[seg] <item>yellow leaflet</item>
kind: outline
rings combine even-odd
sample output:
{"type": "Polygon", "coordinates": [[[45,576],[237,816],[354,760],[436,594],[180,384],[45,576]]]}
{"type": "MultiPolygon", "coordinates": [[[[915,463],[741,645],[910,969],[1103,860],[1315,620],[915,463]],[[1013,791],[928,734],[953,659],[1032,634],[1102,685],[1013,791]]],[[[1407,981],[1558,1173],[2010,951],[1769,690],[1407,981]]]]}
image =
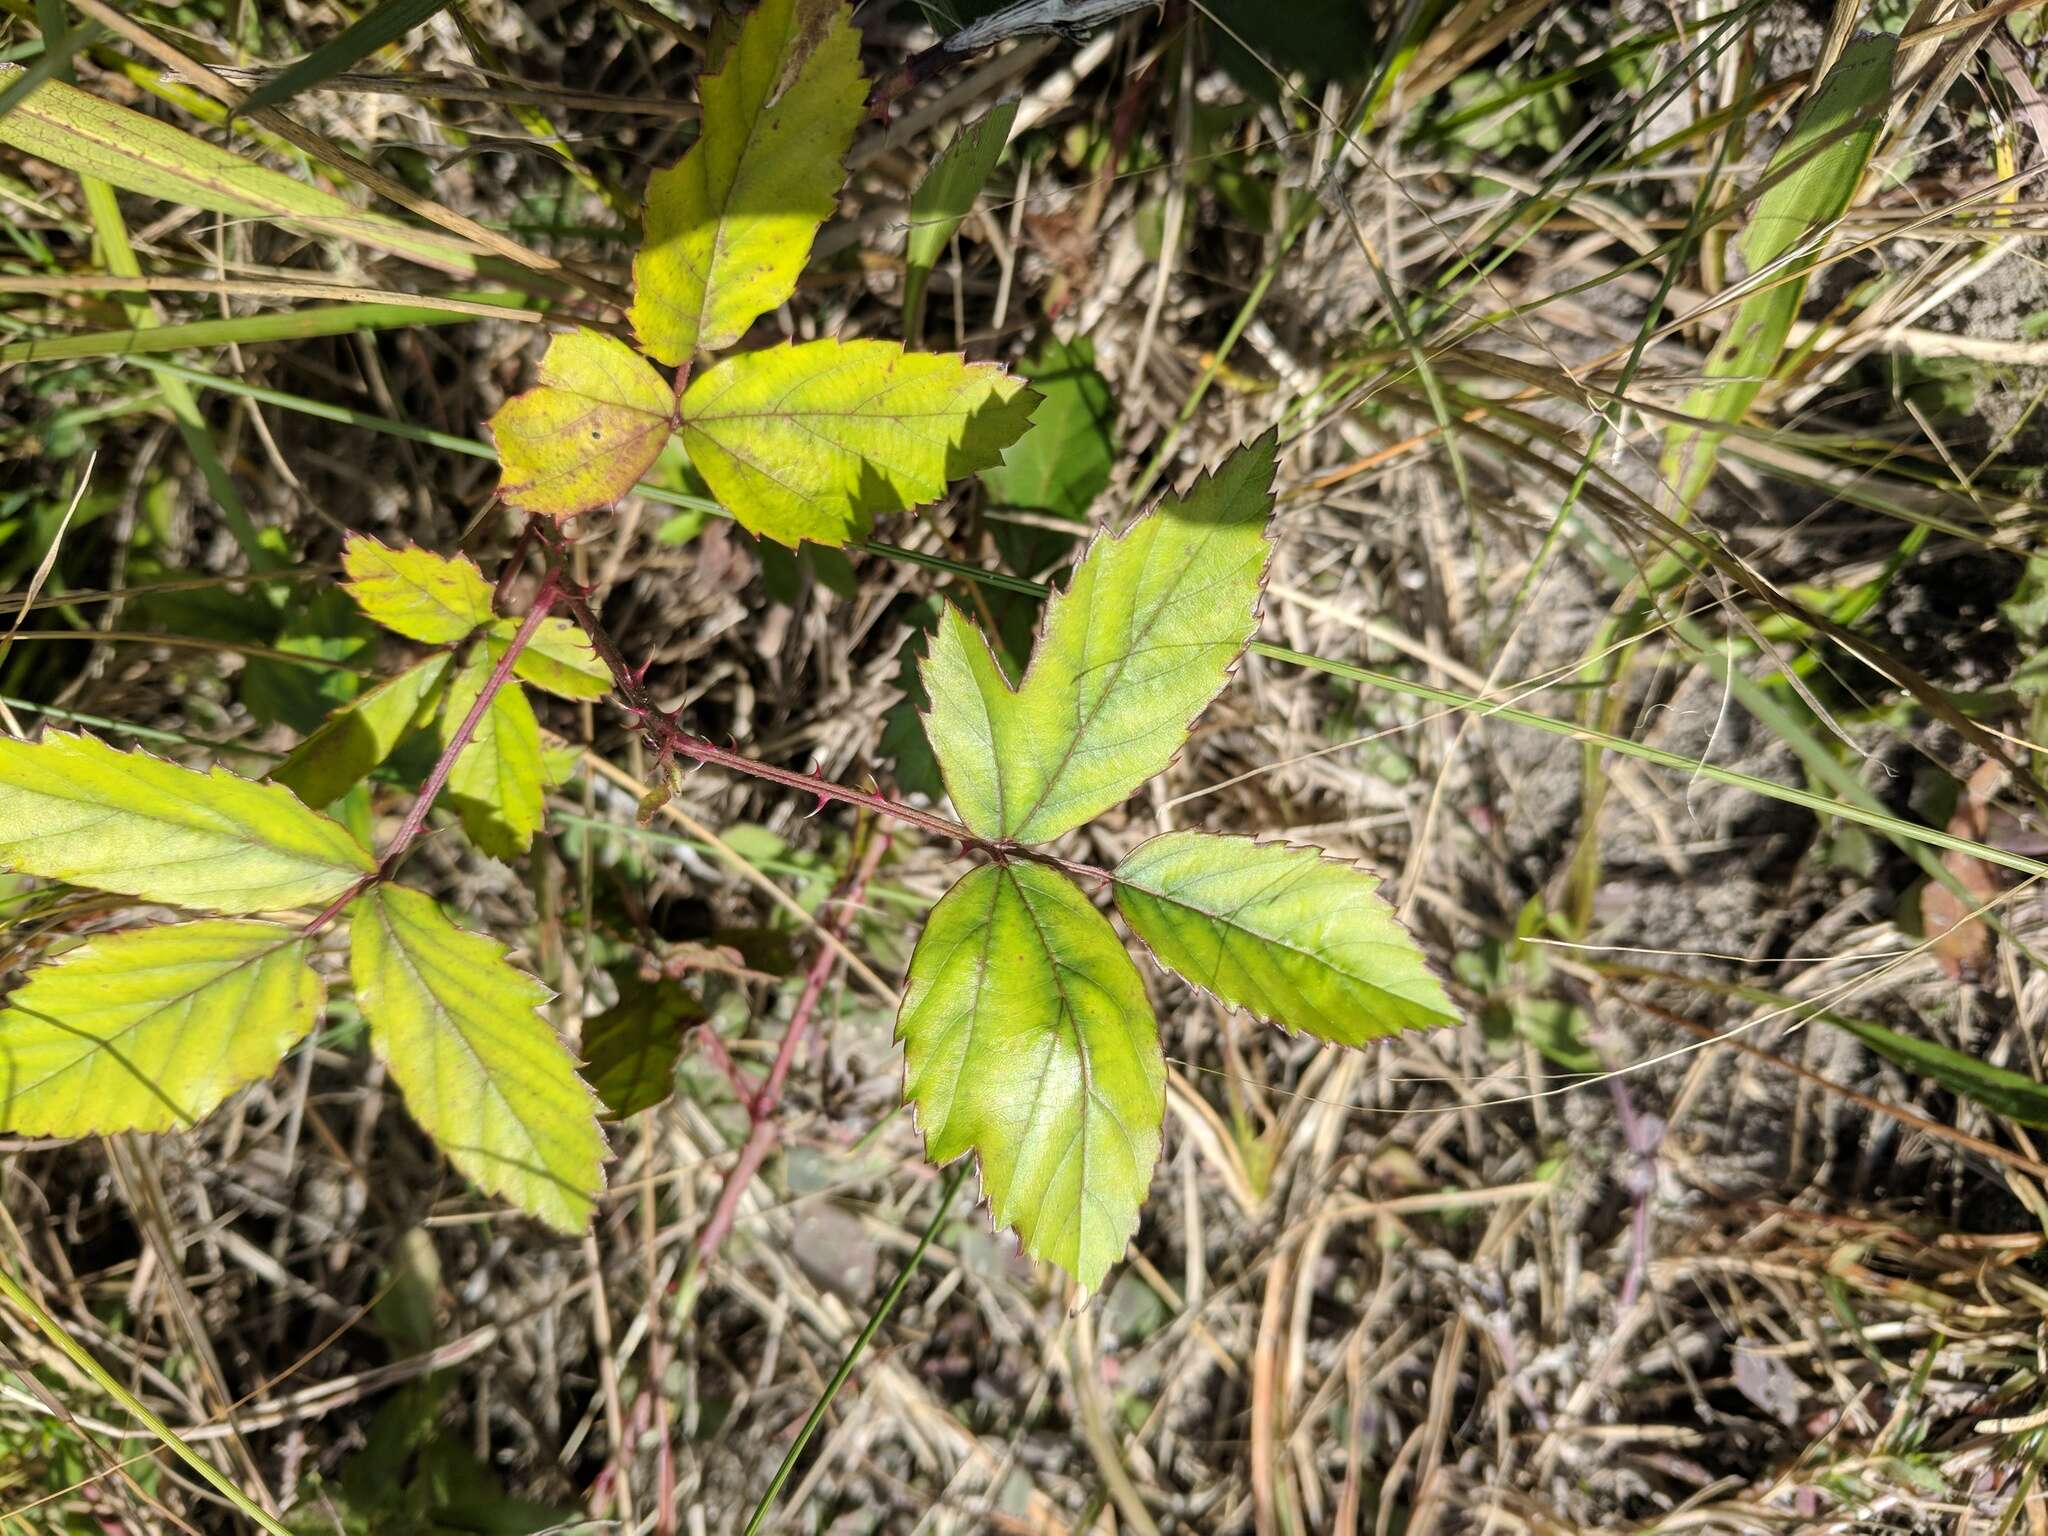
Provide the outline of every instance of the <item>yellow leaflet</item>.
{"type": "Polygon", "coordinates": [[[373,1046],[387,1064],[415,1120],[434,1137],[453,1164],[484,1190],[502,1196],[555,1228],[574,1233],[586,1227],[603,1180],[600,1167],[607,1148],[596,1121],[594,1096],[577,1075],[572,1059],[538,1008],[549,996],[543,985],[506,962],[504,946],[454,926],[429,897],[408,889],[385,885],[352,905],[351,977],[373,1046]]]}
{"type": "Polygon", "coordinates": [[[859,68],[859,41],[845,0],[764,0],[742,26],[719,71],[702,81],[702,133],[683,159],[650,179],[644,243],[635,263],[634,328],[648,354],[671,366],[682,366],[696,352],[730,348],[758,317],[784,302],[793,291],[818,229],[834,209],[853,135],[863,115],[866,85],[859,68]]]}
{"type": "Polygon", "coordinates": [[[416,547],[392,549],[370,538],[355,534],[344,545],[343,564],[350,579],[342,583],[370,619],[394,632],[429,645],[456,642],[493,619],[491,587],[473,561],[463,556],[447,558],[416,547]]]}
{"type": "Polygon", "coordinates": [[[488,423],[502,463],[501,496],[508,504],[526,511],[562,518],[612,504],[629,491],[657,459],[673,428],[674,402],[669,387],[648,363],[621,341],[587,329],[555,337],[541,363],[538,386],[508,401],[488,423]]]}
{"type": "Polygon", "coordinates": [[[684,448],[719,500],[750,530],[793,547],[802,539],[834,547],[867,533],[876,515],[932,501],[944,493],[948,483],[994,465],[1025,430],[1040,397],[995,364],[969,364],[956,355],[907,353],[896,343],[868,340],[775,347],[730,358],[697,378],[682,397],[681,420],[684,448]]]}

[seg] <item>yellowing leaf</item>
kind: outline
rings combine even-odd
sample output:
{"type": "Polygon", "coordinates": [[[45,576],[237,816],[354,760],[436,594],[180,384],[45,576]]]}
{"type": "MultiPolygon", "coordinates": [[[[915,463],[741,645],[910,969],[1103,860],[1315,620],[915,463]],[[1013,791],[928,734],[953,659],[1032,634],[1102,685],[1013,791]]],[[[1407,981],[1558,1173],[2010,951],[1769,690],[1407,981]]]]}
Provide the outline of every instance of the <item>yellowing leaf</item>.
{"type": "Polygon", "coordinates": [[[1357,1046],[1372,1038],[1460,1022],[1460,1017],[1416,943],[1378,892],[1379,878],[1308,849],[1184,830],[1155,837],[1135,849],[1116,870],[1116,901],[1131,927],[1159,959],[1188,981],[1235,1007],[1325,1041],[1357,1046]]]}
{"type": "Polygon", "coordinates": [[[1266,537],[1278,443],[1271,432],[1195,484],[1185,497],[1171,497],[1117,538],[1098,540],[1077,568],[1067,589],[1048,603],[1042,635],[1020,687],[1013,689],[984,637],[957,608],[947,607],[922,672],[932,705],[926,724],[950,796],[966,825],[983,836],[1039,844],[1115,805],[1168,765],[1187,737],[1193,719],[1217,695],[1256,629],[1260,595],[1270,548],[1266,537]]]}
{"type": "Polygon", "coordinates": [[[252,783],[220,769],[198,772],[138,752],[122,753],[91,737],[50,732],[37,744],[0,739],[0,870],[49,878],[164,903],[229,913],[259,912],[327,902],[375,868],[375,862],[340,824],[306,807],[282,786],[252,783]]]}
{"type": "Polygon", "coordinates": [[[0,1012],[0,1128],[33,1135],[81,1136],[119,1131],[157,1131],[194,1124],[239,1087],[268,1075],[291,1046],[308,1032],[322,1007],[325,989],[307,963],[310,942],[288,927],[243,920],[216,919],[98,936],[31,973],[0,1012]]]}
{"type": "Polygon", "coordinates": [[[269,774],[270,781],[290,788],[304,804],[318,809],[332,804],[384,762],[406,736],[433,720],[451,659],[446,653],[431,656],[338,710],[269,774]]]}
{"type": "Polygon", "coordinates": [[[913,957],[896,1035],[907,1051],[906,1097],[915,1106],[931,1160],[942,1165],[972,1151],[997,1226],[1016,1226],[1025,1252],[1060,1265],[1087,1290],[1094,1290],[1133,1234],[1159,1149],[1166,1074],[1156,1026],[1142,981],[1111,926],[1070,881],[1041,865],[1016,861],[972,870],[933,909],[913,957]]]}
{"type": "MultiPolygon", "coordinates": [[[[525,852],[544,818],[547,777],[538,722],[521,688],[509,680],[493,697],[472,736],[452,767],[443,800],[458,812],[466,833],[483,852],[508,861],[525,852]]],[[[473,706],[496,664],[487,646],[479,646],[452,681],[440,720],[440,736],[445,747],[473,706]]]]}
{"type": "Polygon", "coordinates": [[[642,357],[618,339],[585,329],[553,338],[540,366],[538,386],[508,401],[488,423],[502,465],[501,496],[512,507],[561,518],[615,503],[634,487],[659,456],[672,431],[675,404],[670,387],[642,357]]]}
{"type": "MultiPolygon", "coordinates": [[[[329,239],[350,240],[458,274],[474,274],[476,249],[460,238],[437,230],[414,229],[395,219],[358,208],[338,196],[253,162],[146,114],[118,106],[63,83],[47,80],[0,120],[0,144],[146,197],[241,219],[270,219],[285,227],[329,239]]],[[[21,72],[0,64],[0,88],[10,84],[21,72]]]]}
{"type": "Polygon", "coordinates": [[[485,1191],[501,1196],[560,1230],[577,1233],[587,1225],[602,1182],[601,1166],[606,1150],[590,1091],[578,1077],[572,1059],[538,1009],[549,995],[539,982],[508,964],[503,946],[453,925],[429,897],[403,887],[383,886],[352,905],[351,977],[373,1046],[386,1063],[415,1120],[432,1135],[452,1164],[485,1191]]]}
{"type": "Polygon", "coordinates": [[[764,0],[746,19],[716,72],[701,80],[701,136],[679,162],[650,178],[644,242],[635,263],[636,300],[630,318],[646,352],[665,363],[680,367],[697,352],[730,348],[756,319],[790,297],[821,223],[832,214],[845,173],[843,162],[864,112],[866,92],[859,64],[859,38],[844,0],[764,0]]]}
{"type": "Polygon", "coordinates": [[[342,584],[371,619],[396,633],[431,645],[458,641],[493,620],[492,586],[467,556],[448,558],[417,547],[393,549],[360,534],[347,539],[342,562],[350,579],[342,584]]]}
{"type": "Polygon", "coordinates": [[[995,364],[970,364],[955,355],[908,353],[895,342],[827,340],[736,355],[697,377],[682,399],[682,437],[691,461],[719,499],[747,529],[793,547],[803,540],[835,547],[870,530],[875,515],[929,502],[943,494],[949,482],[989,468],[1024,432],[1038,397],[995,364]]]}
{"type": "MultiPolygon", "coordinates": [[[[613,685],[610,672],[598,657],[581,627],[569,619],[545,618],[515,662],[514,675],[539,688],[567,699],[584,700],[606,697],[613,685]]],[[[497,622],[486,636],[493,661],[501,656],[521,626],[520,620],[504,619],[497,622]]]]}

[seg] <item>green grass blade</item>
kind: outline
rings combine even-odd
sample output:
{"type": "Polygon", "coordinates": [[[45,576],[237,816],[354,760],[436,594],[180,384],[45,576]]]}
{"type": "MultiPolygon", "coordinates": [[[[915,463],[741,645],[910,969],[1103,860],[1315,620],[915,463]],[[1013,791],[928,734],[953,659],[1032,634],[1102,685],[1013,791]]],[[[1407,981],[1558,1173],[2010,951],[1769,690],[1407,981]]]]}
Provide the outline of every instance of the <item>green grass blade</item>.
{"type": "Polygon", "coordinates": [[[45,81],[62,78],[75,54],[96,40],[102,29],[94,22],[83,27],[69,30],[45,47],[44,52],[22,70],[0,95],[0,119],[4,119],[45,81]]]}
{"type": "MultiPolygon", "coordinates": [[[[0,122],[0,144],[138,195],[236,218],[266,219],[303,232],[352,241],[467,277],[476,271],[476,251],[468,242],[440,231],[417,229],[209,143],[174,126],[54,80],[46,80],[0,122]]],[[[0,84],[12,84],[20,72],[16,66],[0,67],[0,84]]]]}
{"type": "Polygon", "coordinates": [[[964,1161],[946,1176],[937,1209],[919,1242],[876,1309],[858,1335],[784,1457],[747,1526],[745,1536],[758,1536],[800,1458],[858,1361],[898,1302],[950,1211],[954,1199],[973,1165],[964,1161]]]}
{"type": "MultiPolygon", "coordinates": [[[[267,571],[286,563],[278,550],[262,539],[222,458],[192,389],[182,380],[160,381],[161,394],[231,533],[254,571],[267,571]]],[[[142,273],[111,183],[84,175],[81,184],[106,266],[114,276],[137,277],[142,273]]],[[[122,295],[121,302],[139,336],[159,324],[154,305],[148,294],[122,295]]]]}
{"type": "Polygon", "coordinates": [[[305,306],[267,314],[159,325],[140,325],[131,329],[36,338],[0,345],[0,364],[133,356],[233,344],[249,345],[408,327],[464,323],[477,317],[464,312],[420,305],[377,303],[349,303],[305,306]]]}
{"type": "MultiPolygon", "coordinates": [[[[1800,244],[1823,232],[1847,211],[1870,160],[1889,99],[1896,40],[1883,33],[1858,39],[1820,83],[1787,140],[1773,156],[1739,247],[1752,278],[1768,284],[1744,299],[1707,362],[1706,373],[1714,381],[1691,393],[1683,413],[1718,422],[1738,422],[1777,370],[1805,293],[1814,253],[1799,254],[1800,244]]],[[[1678,509],[1688,509],[1713,475],[1718,438],[1710,432],[1680,427],[1667,434],[1661,472],[1678,509]]]]}
{"type": "Polygon", "coordinates": [[[202,1456],[108,1371],[5,1270],[0,1268],[0,1295],[103,1391],[200,1476],[250,1522],[271,1536],[293,1536],[292,1532],[254,1503],[243,1490],[202,1456]]]}
{"type": "Polygon", "coordinates": [[[404,36],[445,8],[449,0],[385,0],[328,42],[277,74],[247,97],[239,111],[249,113],[290,100],[293,96],[350,69],[376,51],[404,36]]]}

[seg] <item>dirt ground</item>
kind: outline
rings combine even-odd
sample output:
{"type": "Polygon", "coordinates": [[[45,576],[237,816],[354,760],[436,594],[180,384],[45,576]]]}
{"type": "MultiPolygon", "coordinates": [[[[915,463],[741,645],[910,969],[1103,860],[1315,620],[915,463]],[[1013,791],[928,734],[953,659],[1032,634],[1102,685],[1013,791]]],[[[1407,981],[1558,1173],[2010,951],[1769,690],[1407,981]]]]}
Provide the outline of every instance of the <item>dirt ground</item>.
{"type": "MultiPolygon", "coordinates": [[[[608,1194],[587,1240],[558,1238],[469,1190],[406,1116],[340,987],[319,1040],[190,1133],[63,1144],[0,1138],[0,1254],[87,1349],[199,1450],[303,1531],[740,1531],[822,1389],[937,1214],[936,1236],[795,1471],[771,1528],[823,1533],[2048,1530],[2038,1475],[2047,1172],[2030,1128],[1806,1015],[1828,1009],[2038,1076],[2048,909],[2021,890],[1960,976],[1923,941],[1921,863],[1884,833],[1705,775],[1255,654],[1165,778],[1075,840],[1074,857],[1109,862],[1161,827],[1200,827],[1311,841],[1376,868],[1472,1022],[1349,1054],[1251,1022],[1146,967],[1170,1062],[1165,1149],[1131,1254],[1090,1299],[992,1233],[970,1180],[945,1211],[902,1096],[892,1005],[922,913],[960,871],[957,851],[897,836],[851,932],[874,982],[841,972],[783,1107],[782,1141],[707,1268],[690,1258],[747,1120],[705,1053],[686,1051],[673,1099],[613,1131],[608,1194]]],[[[1443,436],[1373,273],[1410,298],[1547,163],[1540,146],[1481,161],[1416,140],[1407,96],[1348,156],[1291,250],[1276,231],[1292,193],[1327,176],[1339,88],[1252,104],[1206,158],[1264,139],[1282,147],[1191,178],[1193,113],[1247,100],[1214,55],[1178,51],[1179,5],[1074,43],[1044,39],[966,69],[860,139],[841,215],[776,335],[896,334],[904,197],[956,121],[1010,92],[1037,138],[1022,191],[1009,168],[935,279],[932,343],[1016,363],[1052,336],[1089,339],[1116,406],[1114,476],[1090,516],[1113,527],[1155,455],[1178,483],[1273,423],[1287,426],[1278,548],[1260,638],[1313,657],[1613,731],[1675,758],[1805,792],[1819,783],[1798,746],[1661,626],[1625,669],[1588,658],[1656,544],[1628,499],[1654,497],[1661,421],[1633,413],[1553,548],[1548,537],[1596,412],[1562,387],[1516,403],[1458,349],[1602,380],[1651,314],[1655,269],[1617,275],[1634,231],[1684,221],[1696,172],[1571,188],[1564,211],[1431,325],[1444,380],[1499,407],[1443,436]],[[1270,263],[1280,267],[1185,430],[1175,424],[1270,263]],[[1459,324],[1563,293],[1512,322],[1459,324]]],[[[1778,589],[1845,588],[1888,567],[1909,524],[1854,495],[1860,447],[1882,439],[1909,461],[1933,531],[1891,570],[1866,631],[1978,718],[2025,736],[2008,691],[2028,648],[2002,616],[2040,531],[2038,488],[2003,472],[2037,458],[2045,359],[1985,363],[1914,402],[1931,336],[2030,344],[2048,287],[2030,242],[1914,232],[1877,199],[1862,257],[1818,283],[1806,319],[1876,272],[1940,301],[1786,382],[1694,514],[1778,589]]],[[[434,893],[548,981],[566,1034],[615,999],[585,940],[619,912],[668,944],[742,945],[747,973],[696,978],[734,1057],[763,1062],[789,1019],[814,939],[759,882],[817,911],[848,861],[854,818],[706,768],[644,828],[631,790],[589,771],[558,793],[534,856],[517,868],[431,838],[415,861],[434,893]],[[706,843],[708,829],[758,867],[748,879],[706,843]]],[[[704,735],[844,783],[910,784],[890,722],[921,602],[965,590],[942,572],[875,553],[797,560],[642,497],[577,530],[606,622],[704,735]]],[[[496,562],[517,534],[487,461],[211,390],[205,412],[259,527],[278,530],[317,595],[349,530],[496,562]]],[[[5,373],[8,490],[50,494],[89,452],[109,507],[67,545],[59,592],[242,570],[198,467],[151,399],[79,427],[58,418],[151,390],[151,374],[121,365],[5,373]]],[[[113,1532],[240,1529],[237,1518],[25,1323],[0,1313],[0,1528],[113,1532]]],[[[298,738],[249,708],[241,656],[151,642],[204,624],[199,610],[141,597],[82,612],[90,644],[19,643],[0,680],[27,707],[273,753],[298,738]]],[[[325,131],[418,161],[439,200],[617,275],[631,248],[504,107],[328,91],[299,104],[325,131]]],[[[237,348],[206,367],[269,390],[467,439],[531,374],[543,327],[489,321],[237,348]]],[[[1816,645],[1817,737],[1887,813],[1943,827],[1981,751],[1849,650],[1816,645]]],[[[472,5],[512,75],[634,102],[690,98],[691,51],[620,4],[472,5]]],[[[1458,5],[1424,63],[1446,82],[1521,58],[1587,57],[1646,14],[1590,8],[1486,31],[1458,5]]],[[[1818,58],[1829,9],[1777,4],[1637,141],[1818,58]]],[[[623,110],[568,115],[566,142],[631,190],[678,150],[676,123],[623,110]]],[[[877,539],[977,567],[1003,564],[987,499],[970,487],[931,514],[885,521],[877,539]]],[[[1920,202],[1987,180],[1982,124],[1944,105],[1905,184],[1920,202]]],[[[73,266],[91,261],[72,177],[14,157],[28,222],[73,266]]],[[[651,768],[618,709],[546,701],[543,726],[644,783],[651,768]]],[[[373,257],[236,228],[232,261],[385,279],[373,257]]],[[[151,259],[217,263],[215,221],[137,203],[130,217],[151,259]]],[[[1723,669],[1763,610],[1713,576],[1666,604],[1709,621],[1723,669]]],[[[1637,393],[1675,407],[1712,339],[1696,325],[1649,349],[1637,393]]],[[[868,20],[871,69],[931,39],[913,15],[868,20]]],[[[470,55],[442,15],[403,67],[461,74],[470,55]]],[[[2006,791],[2001,846],[2037,851],[2029,802],[2006,791]]],[[[1727,172],[1741,186],[1786,125],[1767,115],[1727,172]]],[[[80,83],[138,106],[148,94],[96,62],[80,83]]],[[[327,35],[323,8],[286,0],[284,24],[327,35]]]]}

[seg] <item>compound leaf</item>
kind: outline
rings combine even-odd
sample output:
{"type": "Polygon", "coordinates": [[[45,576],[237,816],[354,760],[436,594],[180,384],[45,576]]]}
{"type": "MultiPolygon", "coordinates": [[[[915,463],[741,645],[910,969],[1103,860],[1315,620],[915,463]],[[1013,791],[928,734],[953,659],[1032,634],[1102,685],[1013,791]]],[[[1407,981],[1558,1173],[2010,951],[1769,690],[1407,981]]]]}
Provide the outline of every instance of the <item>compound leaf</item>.
{"type": "MultiPolygon", "coordinates": [[[[508,861],[525,852],[544,819],[547,775],[539,726],[530,703],[517,685],[508,681],[494,696],[449,774],[443,797],[456,810],[470,839],[485,853],[508,861]]],[[[478,646],[451,683],[440,720],[440,734],[444,748],[476,702],[496,665],[488,646],[478,646]]]]}
{"type": "Polygon", "coordinates": [[[650,178],[643,244],[635,263],[634,328],[648,354],[674,367],[698,352],[730,348],[758,318],[790,297],[820,226],[832,214],[845,173],[843,162],[864,112],[866,91],[860,68],[858,36],[845,0],[764,0],[742,25],[716,71],[703,79],[701,136],[679,162],[650,178]]]}
{"type": "Polygon", "coordinates": [[[451,658],[445,653],[428,657],[334,713],[269,774],[271,782],[285,785],[305,804],[316,809],[330,805],[381,765],[407,736],[434,719],[451,658]]]}
{"type": "Polygon", "coordinates": [[[1178,975],[1232,1006],[1318,1039],[1351,1046],[1403,1031],[1455,1024],[1461,1019],[1416,943],[1378,892],[1379,878],[1310,849],[1186,830],[1154,837],[1133,850],[1116,871],[1116,903],[1137,935],[1178,975]]]}
{"type": "Polygon", "coordinates": [[[492,587],[468,556],[445,557],[417,547],[392,549],[367,536],[353,535],[344,545],[343,566],[350,579],[342,584],[371,619],[395,633],[430,645],[456,642],[493,620],[492,587]]]}
{"type": "Polygon", "coordinates": [[[825,340],[740,354],[701,374],[686,391],[681,406],[682,438],[690,459],[719,499],[748,530],[793,547],[803,540],[834,547],[869,532],[875,515],[933,501],[955,480],[989,467],[1023,434],[1039,397],[999,367],[941,354],[909,353],[893,342],[825,340]]]}
{"type": "Polygon", "coordinates": [[[1092,1292],[1133,1234],[1159,1148],[1166,1076],[1156,1025],[1141,979],[1111,926],[1070,880],[1040,865],[1014,861],[971,871],[933,909],[913,956],[897,1033],[907,1052],[906,1098],[915,1106],[930,1158],[939,1165],[975,1153],[995,1224],[1015,1227],[1026,1253],[1058,1264],[1092,1292]]]}
{"type": "Polygon", "coordinates": [[[602,1182],[601,1165],[606,1150],[590,1091],[578,1076],[572,1059],[538,1008],[549,996],[542,984],[507,963],[502,945],[458,928],[423,893],[385,885],[353,904],[350,974],[373,1044],[402,1091],[411,1114],[467,1178],[561,1230],[575,1233],[586,1227],[602,1182]]]}
{"type": "Polygon", "coordinates": [[[216,919],[97,936],[29,975],[0,1014],[0,1127],[31,1135],[81,1136],[122,1131],[157,1131],[194,1124],[239,1087],[266,1076],[313,1024],[324,1002],[324,987],[306,962],[311,942],[290,928],[248,920],[216,919]]]}
{"type": "Polygon", "coordinates": [[[50,732],[37,744],[0,739],[0,870],[48,878],[170,904],[228,913],[258,912],[326,902],[375,869],[375,862],[340,824],[306,807],[282,786],[253,783],[218,768],[200,773],[139,752],[122,753],[89,736],[50,732]]]}
{"type": "MultiPolygon", "coordinates": [[[[593,700],[607,696],[612,686],[611,675],[580,626],[568,619],[545,617],[514,663],[514,674],[526,682],[558,696],[574,700],[593,700]]],[[[493,661],[500,657],[521,626],[521,620],[503,619],[494,624],[486,636],[493,661]]]]}
{"type": "Polygon", "coordinates": [[[928,171],[911,198],[905,260],[904,306],[907,328],[915,337],[921,323],[925,288],[931,271],[981,192],[1006,147],[1020,105],[1015,99],[999,103],[975,122],[961,129],[928,171]]]}
{"type": "Polygon", "coordinates": [[[1076,569],[1068,588],[1048,603],[1043,633],[1021,685],[1013,689],[984,637],[958,609],[949,606],[933,638],[923,675],[932,706],[926,723],[951,799],[968,827],[984,836],[1039,844],[1070,830],[1120,801],[1173,760],[1196,717],[1219,692],[1255,630],[1269,547],[1266,534],[1277,464],[1277,437],[1270,432],[1180,497],[1170,497],[1118,537],[1098,540],[1076,569]]]}
{"type": "Polygon", "coordinates": [[[618,1004],[584,1023],[582,1045],[585,1061],[581,1075],[597,1095],[605,1118],[622,1120],[665,1101],[672,1093],[685,1030],[705,1017],[704,1011],[684,988],[667,979],[648,981],[629,969],[615,973],[620,992],[618,1004]]]}
{"type": "Polygon", "coordinates": [[[637,352],[618,339],[585,329],[553,337],[540,365],[537,386],[507,402],[488,423],[502,466],[500,496],[510,505],[529,512],[563,518],[618,502],[654,464],[672,432],[675,406],[671,388],[637,352]]]}

